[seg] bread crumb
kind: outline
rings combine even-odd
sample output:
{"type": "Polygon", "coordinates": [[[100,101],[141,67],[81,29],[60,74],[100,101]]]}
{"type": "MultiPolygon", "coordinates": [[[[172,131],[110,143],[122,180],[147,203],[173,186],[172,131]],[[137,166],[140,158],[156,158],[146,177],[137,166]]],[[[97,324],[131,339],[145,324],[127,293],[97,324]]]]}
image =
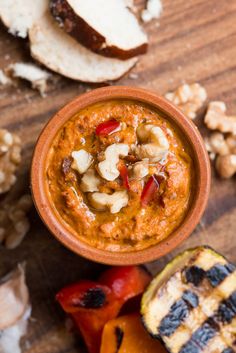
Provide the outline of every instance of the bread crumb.
{"type": "Polygon", "coordinates": [[[130,79],[134,80],[138,79],[139,75],[135,73],[130,73],[129,76],[130,79]]]}
{"type": "Polygon", "coordinates": [[[153,19],[158,18],[160,17],[163,10],[163,8],[161,0],[147,0],[146,7],[143,11],[142,10],[141,17],[142,21],[146,23],[151,21],[153,19]]]}
{"type": "Polygon", "coordinates": [[[5,85],[3,86],[8,85],[10,85],[12,82],[10,78],[5,74],[3,70],[0,69],[0,85],[5,85]]]}
{"type": "Polygon", "coordinates": [[[30,82],[31,82],[32,88],[36,89],[40,92],[41,96],[45,96],[46,93],[48,80],[51,76],[51,74],[47,71],[42,69],[38,66],[34,64],[30,63],[16,62],[18,63],[11,64],[8,68],[9,71],[11,75],[15,78],[19,78],[24,79],[30,82]]]}

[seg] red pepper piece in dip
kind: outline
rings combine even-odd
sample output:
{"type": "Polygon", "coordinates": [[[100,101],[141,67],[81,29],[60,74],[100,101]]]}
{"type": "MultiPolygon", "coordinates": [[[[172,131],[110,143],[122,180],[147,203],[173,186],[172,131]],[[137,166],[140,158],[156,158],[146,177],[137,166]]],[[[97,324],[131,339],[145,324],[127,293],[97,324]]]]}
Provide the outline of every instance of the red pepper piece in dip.
{"type": "Polygon", "coordinates": [[[155,194],[155,193],[159,188],[159,184],[157,180],[153,174],[148,180],[142,192],[141,197],[141,203],[142,207],[144,207],[148,205],[153,198],[155,194]]]}
{"type": "Polygon", "coordinates": [[[124,164],[122,164],[122,165],[118,167],[120,174],[120,176],[122,180],[123,186],[128,190],[130,189],[129,178],[128,173],[128,169],[126,165],[124,164]]]}
{"type": "Polygon", "coordinates": [[[101,136],[101,135],[105,136],[110,134],[114,132],[119,128],[120,124],[120,122],[115,119],[111,119],[111,120],[105,122],[98,125],[96,129],[96,135],[101,136]]]}

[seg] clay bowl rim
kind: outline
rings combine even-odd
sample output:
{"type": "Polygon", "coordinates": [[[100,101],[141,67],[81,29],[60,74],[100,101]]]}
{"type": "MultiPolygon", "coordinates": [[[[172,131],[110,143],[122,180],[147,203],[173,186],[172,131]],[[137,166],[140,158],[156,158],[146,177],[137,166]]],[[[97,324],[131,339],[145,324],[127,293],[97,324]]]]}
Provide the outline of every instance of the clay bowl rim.
{"type": "Polygon", "coordinates": [[[77,254],[94,261],[105,264],[114,265],[126,265],[139,264],[156,260],[170,252],[179,245],[192,233],[199,221],[206,207],[209,195],[211,174],[209,159],[203,140],[196,126],[174,105],[156,93],[145,89],[123,86],[110,86],[96,89],[81,95],[72,100],[61,109],[51,118],[42,131],[36,144],[33,156],[31,168],[31,186],[34,202],[37,210],[42,220],[53,235],[63,244],[68,248],[77,254]],[[178,126],[182,133],[187,139],[192,149],[195,160],[194,163],[196,175],[197,185],[191,206],[185,218],[179,227],[168,237],[159,243],[143,250],[139,250],[131,252],[111,252],[95,248],[72,235],[73,230],[69,228],[63,220],[59,221],[52,206],[47,197],[44,173],[44,166],[47,153],[55,136],[64,123],[80,110],[93,104],[113,99],[129,99],[142,102],[162,112],[171,121],[178,126]]]}

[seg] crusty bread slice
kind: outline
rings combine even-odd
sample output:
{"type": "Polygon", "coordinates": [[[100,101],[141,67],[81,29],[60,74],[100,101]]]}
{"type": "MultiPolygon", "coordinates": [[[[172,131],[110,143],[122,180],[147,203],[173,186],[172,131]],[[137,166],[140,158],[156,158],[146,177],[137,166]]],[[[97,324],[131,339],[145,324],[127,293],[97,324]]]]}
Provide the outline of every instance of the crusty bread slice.
{"type": "Polygon", "coordinates": [[[92,52],[84,47],[61,29],[58,26],[48,11],[46,12],[42,18],[33,25],[29,32],[31,54],[34,58],[47,67],[56,72],[70,78],[86,82],[103,82],[109,80],[116,80],[122,76],[134,66],[137,61],[137,58],[133,58],[125,61],[111,58],[106,58],[92,52]]]}
{"type": "Polygon", "coordinates": [[[82,44],[93,51],[102,55],[110,57],[114,57],[125,60],[134,56],[145,53],[147,49],[147,36],[142,30],[134,14],[129,9],[125,1],[121,0],[50,0],[51,13],[65,31],[74,37],[82,44]]]}
{"type": "Polygon", "coordinates": [[[0,0],[0,18],[11,34],[24,38],[26,38],[28,31],[31,27],[34,22],[44,13],[48,6],[48,0],[0,0]]]}

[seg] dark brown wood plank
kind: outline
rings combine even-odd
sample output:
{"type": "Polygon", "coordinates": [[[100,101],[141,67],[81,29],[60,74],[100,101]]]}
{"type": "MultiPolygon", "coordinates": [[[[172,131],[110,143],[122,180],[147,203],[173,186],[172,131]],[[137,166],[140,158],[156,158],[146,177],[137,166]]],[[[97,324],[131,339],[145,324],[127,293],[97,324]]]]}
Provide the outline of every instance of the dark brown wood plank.
{"type": "MultiPolygon", "coordinates": [[[[163,0],[164,12],[159,21],[153,21],[145,26],[150,38],[149,53],[142,57],[132,72],[138,75],[137,79],[130,79],[129,74],[114,84],[140,86],[157,91],[162,94],[177,87],[184,82],[201,82],[206,88],[210,100],[225,100],[230,113],[236,114],[236,2],[223,0],[188,0],[163,0]]],[[[64,331],[64,317],[54,300],[55,293],[64,285],[80,278],[93,277],[104,267],[76,256],[61,245],[49,234],[33,209],[31,214],[32,228],[21,246],[13,251],[0,250],[0,276],[10,269],[18,262],[27,260],[27,278],[30,289],[33,308],[33,313],[28,335],[23,345],[23,353],[67,353],[83,352],[81,345],[64,331]]],[[[43,126],[56,111],[73,97],[97,86],[70,81],[60,77],[50,88],[46,98],[42,98],[26,84],[22,83],[16,88],[0,88],[0,125],[20,134],[24,142],[23,162],[19,172],[19,182],[13,190],[13,194],[29,190],[29,168],[34,144],[43,126]]],[[[235,178],[227,181],[219,180],[213,169],[211,194],[207,209],[200,223],[189,239],[172,253],[160,260],[148,265],[153,273],[157,271],[179,251],[201,244],[208,244],[224,254],[232,261],[236,262],[236,189],[235,178]]],[[[30,59],[26,41],[11,37],[4,27],[0,25],[0,69],[12,62],[30,59]]],[[[205,131],[202,123],[203,113],[195,120],[201,131],[205,131]]],[[[139,5],[143,6],[144,0],[138,0],[139,5]]]]}

